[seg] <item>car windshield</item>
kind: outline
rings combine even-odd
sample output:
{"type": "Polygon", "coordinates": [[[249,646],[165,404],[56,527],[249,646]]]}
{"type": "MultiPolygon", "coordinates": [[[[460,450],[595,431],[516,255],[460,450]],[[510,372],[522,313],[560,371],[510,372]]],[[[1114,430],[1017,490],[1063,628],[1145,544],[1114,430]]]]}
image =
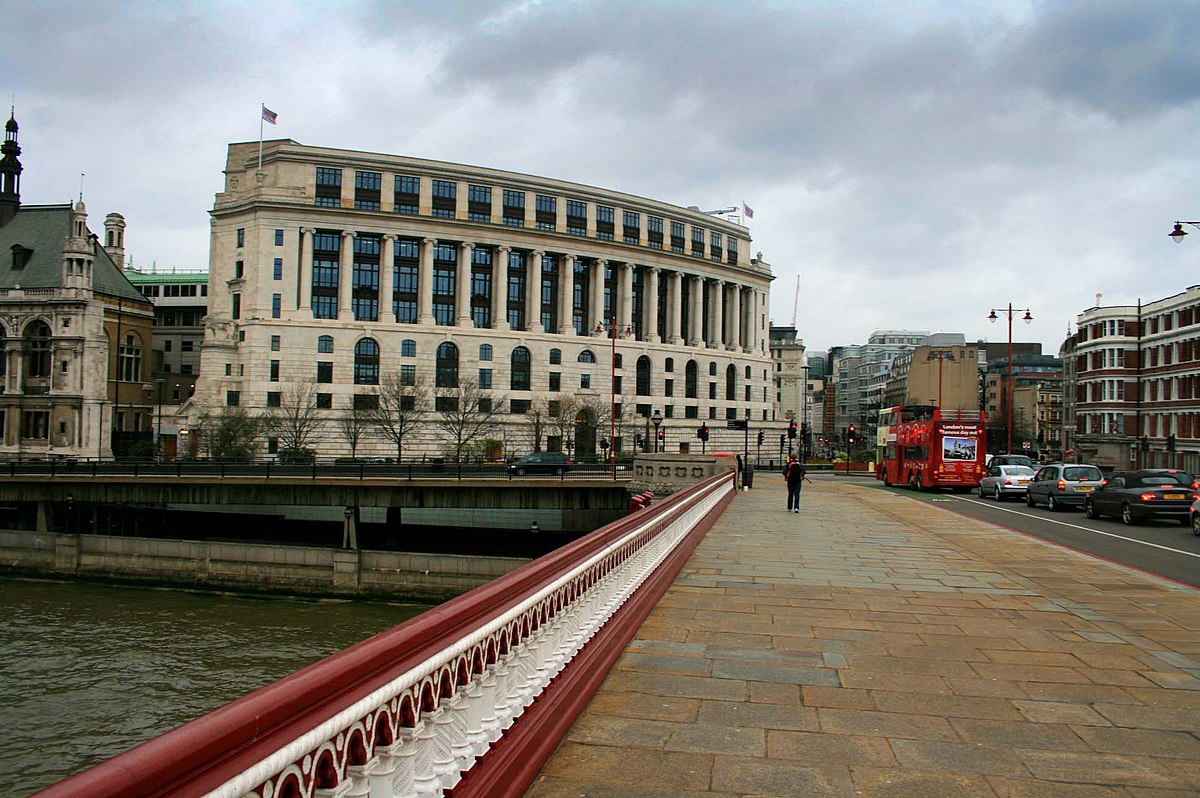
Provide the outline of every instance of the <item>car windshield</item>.
{"type": "Polygon", "coordinates": [[[1017,465],[1012,466],[1001,466],[1002,470],[1005,474],[1014,475],[1030,475],[1034,474],[1033,469],[1027,466],[1017,465]]]}
{"type": "Polygon", "coordinates": [[[1143,486],[1168,485],[1172,486],[1177,485],[1186,485],[1190,484],[1183,475],[1171,474],[1158,474],[1154,475],[1146,475],[1135,481],[1133,484],[1143,486]]]}
{"type": "Polygon", "coordinates": [[[1063,475],[1064,479],[1075,480],[1101,480],[1102,476],[1098,468],[1090,466],[1071,466],[1064,469],[1063,475]]]}

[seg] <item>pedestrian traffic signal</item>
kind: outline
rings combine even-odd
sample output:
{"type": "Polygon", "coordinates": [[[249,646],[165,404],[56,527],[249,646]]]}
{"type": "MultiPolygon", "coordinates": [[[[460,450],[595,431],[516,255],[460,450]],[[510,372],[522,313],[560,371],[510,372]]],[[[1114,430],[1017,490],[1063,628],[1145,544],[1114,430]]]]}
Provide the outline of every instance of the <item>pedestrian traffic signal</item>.
{"type": "Polygon", "coordinates": [[[665,440],[665,429],[661,428],[657,432],[657,437],[660,442],[665,440]]]}
{"type": "Polygon", "coordinates": [[[760,447],[763,444],[765,437],[764,431],[760,430],[758,433],[757,442],[760,447]]]}
{"type": "Polygon", "coordinates": [[[795,420],[791,420],[789,424],[788,431],[787,435],[789,439],[795,439],[797,432],[797,426],[795,420]]]}
{"type": "Polygon", "coordinates": [[[706,424],[702,424],[698,429],[697,433],[697,437],[701,440],[705,442],[709,441],[709,430],[706,424]]]}

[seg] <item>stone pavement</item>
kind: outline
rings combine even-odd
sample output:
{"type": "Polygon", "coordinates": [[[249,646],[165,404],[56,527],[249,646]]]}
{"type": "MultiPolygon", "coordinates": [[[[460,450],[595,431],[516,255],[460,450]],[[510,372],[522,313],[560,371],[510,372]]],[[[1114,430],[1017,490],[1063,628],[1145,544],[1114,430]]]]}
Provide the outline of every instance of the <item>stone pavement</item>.
{"type": "Polygon", "coordinates": [[[1200,592],[1093,558],[887,491],[820,480],[804,488],[802,514],[786,514],[783,480],[762,472],[752,491],[740,493],[701,544],[528,792],[526,798],[732,798],[736,796],[968,796],[972,798],[1171,798],[1200,795],[1200,592]]]}

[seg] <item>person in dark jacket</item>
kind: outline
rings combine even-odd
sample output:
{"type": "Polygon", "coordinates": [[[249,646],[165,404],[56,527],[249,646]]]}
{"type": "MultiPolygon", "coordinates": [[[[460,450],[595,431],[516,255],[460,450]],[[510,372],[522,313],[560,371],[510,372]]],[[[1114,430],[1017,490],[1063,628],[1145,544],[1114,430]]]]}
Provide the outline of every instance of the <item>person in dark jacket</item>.
{"type": "Polygon", "coordinates": [[[806,475],[806,470],[793,453],[783,471],[788,490],[787,511],[800,513],[800,497],[803,481],[806,475]]]}

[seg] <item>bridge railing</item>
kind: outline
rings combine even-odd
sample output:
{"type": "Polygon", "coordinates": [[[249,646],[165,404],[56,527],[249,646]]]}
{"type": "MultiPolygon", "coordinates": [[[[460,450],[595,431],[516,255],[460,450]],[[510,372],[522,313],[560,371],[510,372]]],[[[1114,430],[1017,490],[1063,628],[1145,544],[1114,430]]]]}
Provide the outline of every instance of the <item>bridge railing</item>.
{"type": "Polygon", "coordinates": [[[385,798],[452,795],[456,798],[521,796],[703,535],[735,494],[731,473],[723,473],[669,497],[394,628],[336,654],[38,793],[41,798],[136,798],[140,796],[212,796],[216,798],[300,798],[304,796],[367,796],[385,798]]]}

